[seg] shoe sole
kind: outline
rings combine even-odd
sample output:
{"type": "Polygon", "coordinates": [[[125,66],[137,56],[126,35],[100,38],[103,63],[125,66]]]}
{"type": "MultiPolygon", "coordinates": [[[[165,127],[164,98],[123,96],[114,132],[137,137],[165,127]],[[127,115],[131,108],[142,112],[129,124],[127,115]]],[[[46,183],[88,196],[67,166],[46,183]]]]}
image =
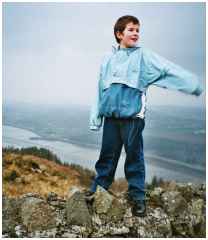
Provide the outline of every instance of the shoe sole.
{"type": "Polygon", "coordinates": [[[90,196],[85,196],[85,200],[88,202],[90,202],[94,200],[94,195],[90,196]]]}
{"type": "Polygon", "coordinates": [[[132,213],[133,216],[140,217],[146,217],[148,215],[146,213],[136,214],[134,214],[132,213]]]}

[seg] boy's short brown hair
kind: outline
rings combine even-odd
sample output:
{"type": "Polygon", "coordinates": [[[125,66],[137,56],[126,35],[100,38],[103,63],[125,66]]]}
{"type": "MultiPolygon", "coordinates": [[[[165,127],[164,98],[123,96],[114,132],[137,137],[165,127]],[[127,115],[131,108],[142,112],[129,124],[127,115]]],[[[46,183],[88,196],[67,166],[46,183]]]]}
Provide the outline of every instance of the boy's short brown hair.
{"type": "Polygon", "coordinates": [[[117,32],[119,31],[121,33],[123,32],[127,24],[133,22],[131,23],[136,24],[140,25],[140,24],[139,20],[135,17],[130,15],[127,15],[120,17],[116,22],[114,26],[114,35],[116,39],[117,43],[120,43],[120,39],[117,38],[116,33],[117,32]]]}

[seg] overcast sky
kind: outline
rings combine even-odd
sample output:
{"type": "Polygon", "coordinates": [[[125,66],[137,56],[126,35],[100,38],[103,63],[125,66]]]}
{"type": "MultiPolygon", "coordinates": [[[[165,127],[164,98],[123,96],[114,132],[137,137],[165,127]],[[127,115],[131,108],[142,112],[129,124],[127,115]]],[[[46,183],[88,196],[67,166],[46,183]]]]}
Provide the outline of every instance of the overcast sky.
{"type": "MultiPolygon", "coordinates": [[[[126,14],[135,16],[141,21],[140,45],[149,48],[168,59],[197,74],[205,90],[205,3],[3,3],[3,103],[24,102],[60,104],[65,103],[70,104],[91,105],[94,98],[100,61],[105,52],[111,51],[111,46],[116,44],[113,33],[113,26],[118,17],[126,14]]],[[[205,92],[199,97],[188,95],[178,92],[151,86],[148,91],[147,100],[149,105],[172,105],[205,106],[205,92]]]]}

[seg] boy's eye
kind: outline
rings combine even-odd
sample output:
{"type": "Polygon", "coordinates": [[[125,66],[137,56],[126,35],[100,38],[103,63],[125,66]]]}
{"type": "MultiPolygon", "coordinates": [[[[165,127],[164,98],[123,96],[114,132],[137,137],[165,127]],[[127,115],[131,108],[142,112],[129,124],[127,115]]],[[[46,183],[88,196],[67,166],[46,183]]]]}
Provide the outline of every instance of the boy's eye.
{"type": "MultiPolygon", "coordinates": [[[[134,31],[134,29],[132,28],[130,28],[129,31],[134,31]]],[[[136,32],[139,32],[138,28],[137,30],[136,28],[136,32]]]]}

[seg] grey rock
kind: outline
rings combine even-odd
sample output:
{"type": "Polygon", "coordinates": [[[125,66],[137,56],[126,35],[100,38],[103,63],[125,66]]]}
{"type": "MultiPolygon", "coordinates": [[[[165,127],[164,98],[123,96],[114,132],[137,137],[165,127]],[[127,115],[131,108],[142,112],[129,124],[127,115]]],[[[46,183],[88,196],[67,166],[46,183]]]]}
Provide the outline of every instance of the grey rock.
{"type": "Polygon", "coordinates": [[[206,236],[205,209],[204,210],[205,204],[205,202],[201,199],[196,200],[194,199],[188,205],[188,206],[186,210],[181,212],[177,217],[169,217],[171,222],[172,229],[174,236],[179,237],[201,237],[206,236]]]}
{"type": "Polygon", "coordinates": [[[191,183],[186,184],[184,183],[178,183],[177,188],[177,189],[182,195],[186,200],[186,201],[190,201],[193,197],[195,193],[195,189],[193,184],[191,183]]]}
{"type": "Polygon", "coordinates": [[[28,237],[33,238],[44,238],[42,237],[47,238],[45,237],[50,238],[55,238],[57,233],[57,232],[56,228],[51,228],[53,229],[43,230],[38,230],[28,233],[28,237]]]}
{"type": "Polygon", "coordinates": [[[17,225],[15,228],[15,232],[18,237],[20,238],[21,237],[25,237],[27,232],[25,228],[21,225],[17,225]]]}
{"type": "Polygon", "coordinates": [[[35,231],[38,230],[44,230],[54,228],[56,225],[56,216],[54,212],[48,204],[43,200],[39,198],[31,197],[27,197],[29,198],[25,198],[23,203],[22,204],[20,213],[21,215],[23,225],[26,227],[29,232],[35,231]]]}
{"type": "Polygon", "coordinates": [[[93,209],[100,217],[104,222],[112,221],[113,222],[117,222],[123,219],[125,212],[125,208],[121,201],[120,201],[103,188],[99,186],[98,185],[96,191],[94,195],[93,209]]]}
{"type": "Polygon", "coordinates": [[[64,232],[61,236],[63,238],[76,238],[79,236],[76,234],[68,232],[64,232]]]}
{"type": "Polygon", "coordinates": [[[66,202],[66,208],[67,222],[70,226],[70,224],[82,226],[88,226],[90,227],[92,223],[91,216],[88,209],[87,204],[84,197],[84,194],[80,192],[76,191],[66,202]]]}
{"type": "Polygon", "coordinates": [[[190,213],[190,220],[192,227],[194,230],[194,235],[198,237],[201,237],[206,235],[206,216],[205,203],[203,199],[196,199],[198,200],[193,200],[191,205],[188,209],[188,210],[190,213]]]}
{"type": "Polygon", "coordinates": [[[49,192],[47,197],[47,201],[55,201],[59,198],[58,197],[57,193],[51,192],[49,192]]]}
{"type": "Polygon", "coordinates": [[[84,194],[80,188],[71,188],[69,195],[67,200],[62,199],[53,193],[49,193],[46,201],[37,194],[32,193],[26,194],[19,198],[10,199],[3,196],[2,213],[3,229],[2,236],[7,237],[17,237],[21,238],[30,237],[34,237],[41,238],[46,237],[50,238],[65,237],[69,238],[106,237],[113,237],[136,238],[140,237],[147,238],[176,238],[180,237],[189,238],[205,238],[206,234],[206,216],[205,209],[206,203],[204,198],[205,194],[205,185],[185,184],[172,182],[168,187],[160,188],[156,188],[150,191],[150,197],[147,203],[147,216],[143,217],[136,217],[132,215],[131,204],[126,200],[124,192],[116,195],[110,193],[104,189],[98,187],[94,197],[94,202],[85,201],[84,194]]]}
{"type": "Polygon", "coordinates": [[[172,237],[172,235],[171,224],[168,216],[163,209],[158,207],[159,208],[151,209],[153,208],[148,209],[148,215],[144,218],[135,218],[134,223],[134,228],[136,228],[137,232],[137,237],[150,238],[162,237],[160,238],[168,237],[172,237]]]}
{"type": "Polygon", "coordinates": [[[206,198],[206,185],[204,184],[199,185],[201,186],[195,186],[194,196],[197,197],[202,198],[205,202],[206,198]]]}
{"type": "Polygon", "coordinates": [[[41,197],[38,193],[28,192],[30,193],[26,193],[21,196],[22,199],[27,199],[25,198],[33,197],[38,199],[42,199],[43,201],[43,197],[41,197]]]}
{"type": "Polygon", "coordinates": [[[3,197],[2,200],[2,232],[5,233],[10,233],[14,235],[15,235],[15,227],[20,224],[21,224],[21,217],[19,213],[19,210],[21,206],[21,201],[20,199],[10,198],[3,197]]]}
{"type": "Polygon", "coordinates": [[[49,205],[54,207],[55,208],[64,209],[66,204],[66,202],[64,201],[57,200],[55,201],[56,200],[48,202],[49,205]]]}
{"type": "Polygon", "coordinates": [[[205,214],[205,204],[203,200],[201,199],[196,199],[198,200],[193,200],[192,203],[191,208],[188,209],[191,210],[191,214],[197,217],[195,219],[195,224],[197,224],[201,222],[201,216],[202,218],[205,214]]]}
{"type": "Polygon", "coordinates": [[[2,236],[2,238],[7,238],[12,237],[7,233],[3,233],[2,236]]]}
{"type": "Polygon", "coordinates": [[[185,210],[187,206],[187,202],[186,201],[183,197],[180,192],[176,191],[170,191],[168,192],[164,192],[161,196],[162,203],[164,204],[164,208],[167,213],[171,215],[177,215],[184,211],[185,210]]]}
{"type": "Polygon", "coordinates": [[[96,213],[98,214],[107,213],[111,206],[113,201],[113,196],[110,194],[103,188],[99,186],[97,186],[97,189],[95,195],[94,193],[94,198],[93,207],[96,213]]]}
{"type": "Polygon", "coordinates": [[[157,187],[152,191],[150,193],[150,201],[155,205],[160,206],[162,205],[161,196],[164,191],[161,187],[157,187]]]}
{"type": "Polygon", "coordinates": [[[181,214],[175,219],[171,219],[171,223],[173,234],[176,237],[188,237],[186,236],[193,237],[194,235],[194,233],[193,228],[190,221],[189,222],[189,218],[186,217],[186,214],[181,214]]]}
{"type": "Polygon", "coordinates": [[[110,230],[110,234],[113,235],[125,235],[129,233],[130,231],[128,227],[124,226],[123,226],[119,228],[114,227],[116,228],[111,228],[110,230]]]}
{"type": "Polygon", "coordinates": [[[92,216],[92,220],[94,226],[95,225],[101,226],[102,224],[102,222],[98,214],[94,213],[92,216]]]}
{"type": "Polygon", "coordinates": [[[96,229],[91,236],[91,237],[95,238],[108,237],[113,237],[124,236],[124,237],[128,236],[128,235],[130,231],[128,227],[124,226],[117,226],[109,224],[104,225],[100,226],[100,228],[96,229]]]}
{"type": "Polygon", "coordinates": [[[134,221],[132,214],[131,208],[127,207],[126,212],[125,212],[123,221],[124,225],[129,227],[133,227],[134,221]]]}
{"type": "Polygon", "coordinates": [[[49,205],[59,209],[64,209],[66,204],[66,200],[59,198],[57,194],[53,192],[50,192],[47,197],[47,201],[49,205]]]}
{"type": "Polygon", "coordinates": [[[84,238],[89,237],[89,236],[91,233],[92,229],[86,226],[71,225],[69,230],[71,234],[77,235],[75,236],[79,238],[84,238]]]}
{"type": "Polygon", "coordinates": [[[71,198],[72,194],[73,195],[77,192],[82,192],[82,189],[76,186],[71,186],[68,191],[67,199],[68,197],[68,199],[71,198]]]}
{"type": "MultiPolygon", "coordinates": [[[[146,236],[147,236],[147,231],[145,227],[143,226],[139,226],[137,229],[137,236],[134,237],[138,237],[142,238],[146,236]]],[[[151,235],[148,236],[151,237],[151,235]]]]}

